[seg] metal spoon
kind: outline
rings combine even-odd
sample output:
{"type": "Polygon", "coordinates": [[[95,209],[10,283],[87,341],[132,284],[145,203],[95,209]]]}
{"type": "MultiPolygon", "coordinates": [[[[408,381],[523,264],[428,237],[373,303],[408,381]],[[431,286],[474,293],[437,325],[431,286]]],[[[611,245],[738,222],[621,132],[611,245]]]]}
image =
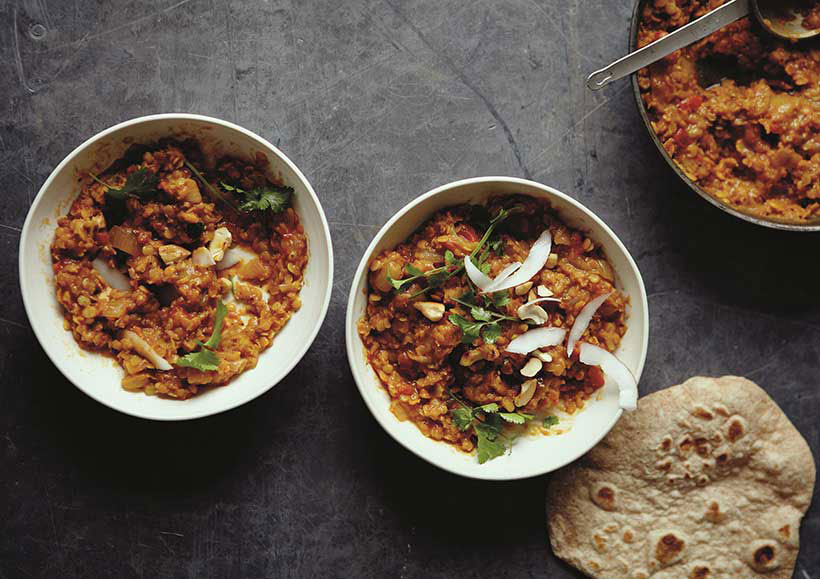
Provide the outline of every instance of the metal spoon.
{"type": "Polygon", "coordinates": [[[762,27],[769,33],[781,38],[792,40],[801,40],[820,34],[820,29],[810,30],[802,26],[803,17],[795,6],[783,7],[783,3],[776,0],[731,0],[714,10],[663,37],[599,70],[592,73],[587,80],[587,87],[596,92],[608,84],[631,74],[661,59],[675,51],[695,42],[709,35],[732,22],[750,14],[754,15],[762,27]],[[792,18],[783,18],[788,15],[792,18]]]}

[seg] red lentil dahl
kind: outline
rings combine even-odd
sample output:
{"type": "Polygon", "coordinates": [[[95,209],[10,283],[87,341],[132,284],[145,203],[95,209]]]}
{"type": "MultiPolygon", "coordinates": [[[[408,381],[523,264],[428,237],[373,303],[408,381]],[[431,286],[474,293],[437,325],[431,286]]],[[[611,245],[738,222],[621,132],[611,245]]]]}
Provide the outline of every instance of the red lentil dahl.
{"type": "Polygon", "coordinates": [[[228,157],[219,160],[211,171],[207,171],[197,143],[162,142],[153,147],[135,147],[98,178],[107,184],[83,178],[81,190],[66,216],[60,218],[51,251],[57,298],[63,309],[65,324],[81,347],[113,356],[125,371],[122,387],[179,399],[191,398],[203,385],[221,385],[256,365],[259,354],[271,345],[275,335],[301,305],[299,296],[308,255],[306,237],[297,214],[291,207],[275,215],[244,214],[213,203],[184,163],[188,160],[208,176],[211,183],[227,182],[246,189],[272,184],[264,172],[268,161],[260,154],[250,162],[228,157]],[[224,300],[228,306],[217,354],[219,367],[213,371],[175,366],[169,371],[158,371],[147,358],[137,352],[139,346],[125,334],[130,330],[170,363],[199,347],[212,334],[217,300],[224,300]],[[189,252],[212,245],[217,230],[229,232],[228,244],[254,252],[257,256],[221,270],[211,265],[196,265],[189,252]],[[138,170],[156,180],[156,191],[148,198],[130,197],[113,209],[108,186],[119,188],[138,170]],[[112,288],[91,262],[97,257],[127,276],[128,291],[112,288]],[[115,225],[131,244],[130,254],[112,246],[112,231],[115,225]]]}
{"type": "MultiPolygon", "coordinates": [[[[762,30],[753,17],[746,17],[727,26],[703,40],[676,52],[638,73],[640,90],[654,130],[666,150],[684,173],[712,196],[744,212],[762,217],[799,223],[820,220],[820,39],[791,43],[773,37],[762,30]],[[703,88],[703,70],[718,69],[725,77],[703,88]]],[[[649,0],[643,5],[638,36],[638,46],[644,46],[723,4],[725,0],[649,0]]],[[[808,19],[812,26],[817,15],[815,10],[808,19]]]]}
{"type": "MultiPolygon", "coordinates": [[[[504,351],[511,340],[529,329],[527,324],[519,320],[502,323],[502,333],[493,344],[478,338],[464,345],[460,328],[448,321],[448,314],[468,315],[468,309],[454,300],[472,288],[465,276],[455,276],[420,297],[411,297],[425,287],[416,282],[396,293],[386,274],[397,280],[414,267],[425,272],[444,265],[447,250],[459,259],[471,254],[483,232],[475,223],[476,206],[462,205],[438,211],[409,240],[376,256],[370,263],[368,303],[365,315],[357,322],[368,360],[391,399],[391,410],[399,420],[411,420],[425,436],[451,444],[468,453],[476,447],[476,436],[471,430],[463,431],[454,424],[452,413],[465,402],[471,405],[497,404],[502,411],[519,411],[543,415],[556,408],[575,413],[605,383],[600,369],[577,362],[577,353],[568,359],[565,345],[542,349],[551,359],[537,376],[536,392],[524,406],[516,407],[516,399],[526,379],[519,373],[529,357],[504,351]],[[437,321],[431,321],[413,304],[421,300],[444,303],[448,311],[437,321]]],[[[582,308],[594,297],[612,291],[585,333],[583,340],[614,352],[626,330],[626,297],[614,288],[615,276],[601,249],[582,233],[565,225],[545,201],[525,196],[492,196],[486,208],[493,215],[503,207],[519,209],[496,230],[502,251],[489,254],[489,274],[492,278],[513,261],[523,262],[535,240],[548,227],[553,237],[552,253],[545,266],[533,278],[529,295],[517,289],[506,290],[510,301],[499,310],[513,318],[519,306],[532,299],[537,285],[545,285],[561,303],[542,303],[549,312],[549,325],[569,329],[582,308]]]]}

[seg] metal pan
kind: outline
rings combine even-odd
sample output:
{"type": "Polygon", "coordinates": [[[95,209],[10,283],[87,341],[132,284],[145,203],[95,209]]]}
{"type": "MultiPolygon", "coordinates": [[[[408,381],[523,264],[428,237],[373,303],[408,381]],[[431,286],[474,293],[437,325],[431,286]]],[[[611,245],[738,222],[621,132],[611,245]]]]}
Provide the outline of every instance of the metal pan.
{"type": "MultiPolygon", "coordinates": [[[[633,92],[639,113],[652,140],[663,158],[686,185],[701,197],[716,207],[733,216],[751,223],[769,228],[794,231],[813,232],[820,231],[820,222],[801,223],[788,220],[765,219],[739,210],[719,200],[706,192],[696,183],[684,174],[677,164],[666,151],[651,125],[650,119],[642,98],[637,78],[637,74],[633,74],[631,78],[633,92]]],[[[629,47],[630,52],[637,50],[637,39],[640,17],[643,6],[647,0],[636,0],[631,21],[629,47]]]]}

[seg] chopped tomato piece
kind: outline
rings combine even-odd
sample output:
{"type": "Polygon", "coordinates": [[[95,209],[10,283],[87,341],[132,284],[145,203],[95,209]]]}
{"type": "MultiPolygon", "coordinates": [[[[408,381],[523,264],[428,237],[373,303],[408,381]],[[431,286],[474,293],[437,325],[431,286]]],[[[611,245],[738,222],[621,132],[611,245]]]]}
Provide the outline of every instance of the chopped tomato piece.
{"type": "Polygon", "coordinates": [[[689,112],[693,112],[699,108],[703,102],[703,97],[699,95],[692,95],[679,103],[678,108],[684,111],[689,112]]]}
{"type": "Polygon", "coordinates": [[[601,387],[604,385],[605,379],[603,372],[599,367],[595,366],[591,366],[588,370],[586,380],[587,384],[596,389],[601,387]]]}
{"type": "Polygon", "coordinates": [[[673,139],[677,145],[681,147],[685,147],[691,144],[692,140],[684,128],[680,128],[674,135],[673,139]]]}
{"type": "Polygon", "coordinates": [[[458,235],[471,242],[476,242],[480,239],[478,235],[474,229],[470,225],[463,224],[459,226],[457,231],[458,235]]]}

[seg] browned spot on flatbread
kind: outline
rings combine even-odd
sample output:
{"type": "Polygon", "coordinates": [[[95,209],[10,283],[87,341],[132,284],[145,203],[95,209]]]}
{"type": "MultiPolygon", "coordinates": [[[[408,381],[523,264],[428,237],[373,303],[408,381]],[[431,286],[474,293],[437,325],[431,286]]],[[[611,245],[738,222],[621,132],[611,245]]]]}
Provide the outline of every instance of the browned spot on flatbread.
{"type": "Polygon", "coordinates": [[[686,543],[673,533],[665,533],[657,542],[655,550],[655,558],[664,565],[668,564],[679,558],[686,543]]]}
{"type": "Polygon", "coordinates": [[[766,545],[757,549],[754,554],[754,559],[757,564],[761,566],[766,566],[770,564],[774,559],[775,555],[773,547],[770,545],[766,545]]]}
{"type": "Polygon", "coordinates": [[[590,499],[600,508],[607,511],[612,511],[616,509],[617,505],[617,489],[613,485],[601,482],[593,485],[590,489],[590,499]]]}
{"type": "Polygon", "coordinates": [[[727,433],[727,437],[730,442],[734,443],[746,434],[746,428],[745,421],[739,416],[735,415],[728,420],[727,433]]]}
{"type": "Polygon", "coordinates": [[[706,420],[710,420],[714,418],[714,414],[703,406],[697,406],[693,409],[692,414],[697,417],[706,420]]]}
{"type": "Polygon", "coordinates": [[[707,566],[698,565],[698,566],[693,567],[688,579],[707,579],[710,575],[710,570],[707,566]]]}
{"type": "Polygon", "coordinates": [[[720,506],[716,501],[712,501],[707,507],[705,515],[705,519],[713,523],[717,523],[722,519],[723,515],[721,511],[720,506]]]}
{"type": "Polygon", "coordinates": [[[791,532],[790,525],[786,524],[786,525],[782,526],[778,531],[782,537],[786,540],[789,540],[791,536],[791,532]]]}
{"type": "Polygon", "coordinates": [[[772,540],[764,539],[752,542],[750,546],[747,562],[754,570],[761,572],[767,572],[779,568],[781,564],[779,559],[778,544],[772,540]]]}
{"type": "Polygon", "coordinates": [[[678,445],[681,455],[688,455],[691,451],[694,444],[692,438],[688,436],[685,436],[679,441],[678,445]]]}

